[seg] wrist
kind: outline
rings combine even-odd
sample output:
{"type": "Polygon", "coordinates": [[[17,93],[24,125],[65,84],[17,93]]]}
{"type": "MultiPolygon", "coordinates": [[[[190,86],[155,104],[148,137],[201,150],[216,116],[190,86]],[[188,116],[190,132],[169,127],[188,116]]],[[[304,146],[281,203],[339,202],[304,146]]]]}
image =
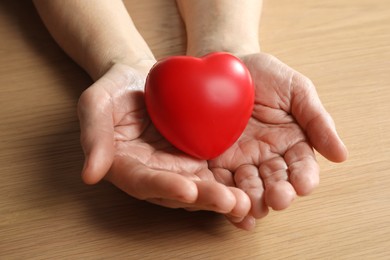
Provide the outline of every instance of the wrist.
{"type": "Polygon", "coordinates": [[[115,65],[116,64],[121,64],[126,65],[132,68],[145,75],[145,77],[146,77],[150,70],[156,62],[155,58],[154,57],[146,56],[140,56],[134,57],[136,56],[132,56],[130,57],[114,59],[113,59],[108,67],[108,69],[115,65]]]}
{"type": "Polygon", "coordinates": [[[110,68],[116,64],[121,64],[126,65],[146,75],[149,71],[156,61],[152,53],[148,49],[144,51],[140,50],[136,52],[127,49],[123,49],[123,52],[117,49],[115,50],[108,51],[104,54],[100,55],[101,58],[96,60],[92,59],[86,62],[86,69],[89,74],[95,81],[104,75],[110,68]]]}
{"type": "Polygon", "coordinates": [[[187,54],[193,56],[202,56],[208,53],[218,51],[225,52],[229,52],[240,56],[251,53],[256,53],[260,51],[259,40],[259,29],[262,1],[256,0],[234,1],[236,0],[224,1],[212,0],[198,1],[177,0],[180,11],[186,26],[187,34],[187,54]]]}
{"type": "Polygon", "coordinates": [[[260,51],[260,45],[257,36],[240,37],[236,37],[232,34],[228,34],[230,35],[222,36],[205,37],[194,41],[188,41],[187,51],[187,55],[192,56],[199,57],[207,54],[213,52],[227,52],[237,56],[243,56],[248,54],[259,53],[260,51]],[[234,36],[236,39],[232,39],[234,36]],[[239,41],[235,40],[239,39],[239,41]]]}

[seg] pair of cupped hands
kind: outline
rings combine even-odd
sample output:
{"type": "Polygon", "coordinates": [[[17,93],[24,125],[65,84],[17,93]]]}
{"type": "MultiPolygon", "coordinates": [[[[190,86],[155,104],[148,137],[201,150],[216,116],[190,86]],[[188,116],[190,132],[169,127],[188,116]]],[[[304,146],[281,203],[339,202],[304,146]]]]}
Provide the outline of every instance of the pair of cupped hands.
{"type": "Polygon", "coordinates": [[[246,66],[251,74],[255,87],[255,102],[252,115],[242,135],[229,149],[215,159],[207,161],[191,157],[176,149],[158,133],[148,116],[144,101],[144,89],[146,77],[150,66],[139,67],[122,64],[115,64],[99,79],[82,94],[79,101],[78,108],[81,130],[81,142],[85,155],[85,160],[82,176],[85,183],[94,184],[104,178],[135,198],[171,208],[183,208],[190,211],[205,210],[221,213],[235,226],[247,230],[254,229],[256,219],[266,216],[270,209],[281,210],[289,207],[296,197],[310,194],[319,183],[319,167],[315,155],[314,149],[331,161],[340,162],[347,158],[347,150],[337,134],[333,120],[323,106],[311,81],[273,56],[265,53],[257,53],[239,57],[246,66]]]}

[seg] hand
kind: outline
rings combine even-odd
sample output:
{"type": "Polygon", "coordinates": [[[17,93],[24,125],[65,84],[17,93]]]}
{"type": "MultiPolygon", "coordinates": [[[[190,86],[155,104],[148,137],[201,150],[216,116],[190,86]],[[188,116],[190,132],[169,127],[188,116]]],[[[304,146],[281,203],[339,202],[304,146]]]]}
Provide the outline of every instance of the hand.
{"type": "Polygon", "coordinates": [[[331,161],[340,162],[347,158],[347,150],[338,136],[332,119],[321,104],[312,82],[271,55],[261,53],[242,57],[252,76],[255,86],[255,104],[252,116],[243,134],[235,144],[219,157],[209,162],[210,167],[219,182],[229,186],[236,186],[247,193],[251,201],[252,207],[247,217],[241,222],[235,225],[245,229],[250,229],[254,227],[254,218],[264,217],[268,212],[268,206],[278,211],[287,208],[297,195],[308,195],[319,184],[319,167],[316,160],[313,148],[331,161]]]}
{"type": "Polygon", "coordinates": [[[137,69],[124,65],[114,65],[108,72],[82,94],[78,105],[81,130],[81,141],[86,157],[82,177],[86,183],[93,184],[104,178],[133,197],[171,208],[184,208],[190,210],[208,210],[226,214],[233,219],[240,220],[247,215],[250,209],[250,199],[241,189],[229,187],[216,181],[214,175],[208,168],[207,161],[198,160],[188,156],[172,147],[156,130],[148,117],[144,103],[144,87],[145,79],[151,65],[141,69],[137,69]]]}

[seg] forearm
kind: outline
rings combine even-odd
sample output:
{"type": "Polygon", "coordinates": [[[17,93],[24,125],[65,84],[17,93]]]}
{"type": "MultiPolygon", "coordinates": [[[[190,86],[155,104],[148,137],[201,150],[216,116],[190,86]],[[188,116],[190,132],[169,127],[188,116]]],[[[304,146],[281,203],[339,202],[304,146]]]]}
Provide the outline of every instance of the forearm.
{"type": "Polygon", "coordinates": [[[96,80],[101,76],[116,62],[124,63],[129,65],[142,67],[151,62],[154,58],[152,53],[140,34],[136,29],[121,0],[84,0],[80,1],[76,0],[34,0],[34,3],[42,19],[52,36],[68,55],[74,59],[77,63],[87,71],[92,78],[96,80]]]}
{"type": "Polygon", "coordinates": [[[216,51],[226,51],[241,55],[258,52],[260,51],[259,40],[259,26],[262,4],[262,0],[247,0],[243,1],[231,0],[177,0],[180,11],[186,26],[188,41],[187,52],[189,55],[200,56],[209,52],[216,51]]]}

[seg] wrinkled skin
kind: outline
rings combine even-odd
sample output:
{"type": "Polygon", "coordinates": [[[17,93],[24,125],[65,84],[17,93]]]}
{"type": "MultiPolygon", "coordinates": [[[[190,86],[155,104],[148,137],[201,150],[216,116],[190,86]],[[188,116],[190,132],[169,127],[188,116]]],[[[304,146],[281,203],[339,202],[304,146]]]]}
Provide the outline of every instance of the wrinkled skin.
{"type": "Polygon", "coordinates": [[[208,162],[192,158],[174,148],[156,131],[147,114],[143,99],[143,90],[147,71],[136,70],[126,65],[115,65],[100,79],[83,93],[79,102],[79,114],[81,129],[81,140],[86,158],[82,176],[86,183],[93,184],[104,178],[133,197],[171,208],[184,208],[188,210],[209,210],[224,214],[237,227],[249,230],[255,227],[255,219],[266,216],[269,207],[278,210],[288,208],[297,195],[307,195],[319,184],[319,168],[315,158],[313,147],[330,161],[340,162],[346,159],[347,151],[337,134],[332,119],[323,107],[311,82],[306,78],[272,56],[265,54],[254,54],[240,57],[250,71],[255,84],[255,104],[252,116],[244,132],[237,142],[220,156],[208,162]]]}

